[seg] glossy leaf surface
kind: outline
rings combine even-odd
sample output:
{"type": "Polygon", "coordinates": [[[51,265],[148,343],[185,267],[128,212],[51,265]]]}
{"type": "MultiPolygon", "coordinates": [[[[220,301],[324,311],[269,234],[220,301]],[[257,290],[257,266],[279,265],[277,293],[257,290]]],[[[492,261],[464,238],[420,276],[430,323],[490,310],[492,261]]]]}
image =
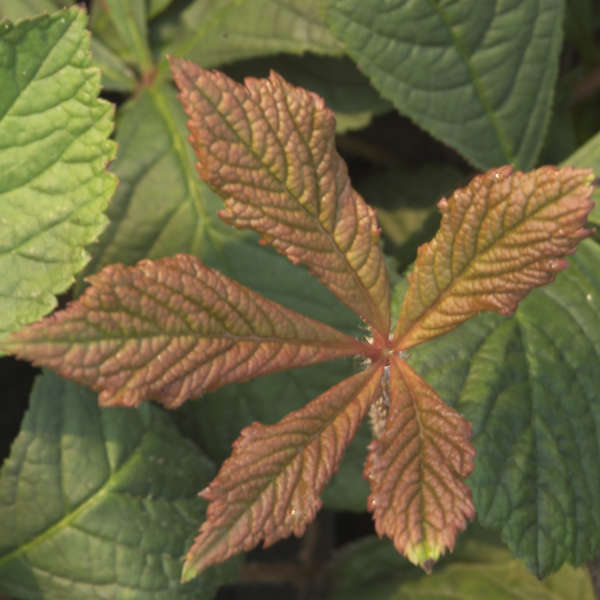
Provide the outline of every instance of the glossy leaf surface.
{"type": "Polygon", "coordinates": [[[394,102],[396,108],[434,136],[458,150],[473,164],[483,170],[509,163],[521,169],[530,169],[534,166],[543,142],[550,115],[562,36],[563,2],[530,0],[474,0],[423,2],[404,0],[327,0],[327,18],[334,33],[383,96],[394,102]]]}
{"type": "Polygon", "coordinates": [[[39,364],[53,368],[61,374],[100,391],[99,402],[104,405],[121,405],[134,406],[145,400],[155,399],[170,407],[178,406],[187,399],[234,381],[243,381],[272,371],[319,362],[356,353],[362,346],[357,340],[272,302],[205,266],[193,256],[180,255],[155,261],[141,261],[136,267],[110,266],[88,280],[92,285],[81,298],[62,311],[15,334],[5,347],[39,364]]]}
{"type": "Polygon", "coordinates": [[[467,521],[475,516],[469,488],[461,481],[472,472],[475,452],[470,443],[471,433],[470,423],[449,406],[401,359],[393,357],[389,377],[389,407],[385,429],[380,437],[372,442],[364,473],[369,479],[372,491],[367,505],[373,513],[377,534],[391,537],[397,549],[414,563],[428,571],[445,551],[453,548],[457,533],[466,527],[467,521]]]}
{"type": "Polygon", "coordinates": [[[184,568],[184,579],[190,578],[210,564],[217,563],[238,552],[251,549],[264,539],[265,547],[292,534],[301,536],[321,505],[320,494],[325,484],[336,470],[346,447],[353,437],[369,406],[380,391],[380,381],[383,367],[373,367],[344,380],[301,409],[289,414],[275,425],[267,426],[256,423],[243,430],[235,444],[232,456],[226,460],[217,476],[201,495],[212,502],[207,509],[207,518],[194,545],[189,551],[184,568]]]}
{"type": "Polygon", "coordinates": [[[593,204],[589,199],[593,189],[590,184],[593,178],[591,171],[566,168],[543,167],[529,173],[511,172],[511,167],[504,167],[474,178],[466,188],[456,190],[449,199],[442,199],[438,205],[442,213],[442,224],[434,239],[420,248],[394,334],[395,342],[399,348],[407,348],[447,332],[484,309],[511,315],[519,302],[535,287],[549,283],[569,263],[562,257],[573,252],[578,242],[592,232],[583,228],[593,204]]]}
{"type": "Polygon", "coordinates": [[[98,237],[107,222],[103,212],[115,187],[115,178],[104,169],[114,153],[114,143],[108,140],[112,127],[112,107],[98,98],[101,74],[92,65],[85,14],[78,8],[68,10],[13,25],[5,20],[0,26],[0,127],[0,266],[2,277],[0,285],[0,337],[42,317],[56,306],[56,295],[65,291],[73,282],[74,276],[90,259],[84,248],[98,237]]]}
{"type": "Polygon", "coordinates": [[[595,242],[585,240],[570,261],[570,266],[550,285],[536,290],[520,304],[512,319],[483,313],[447,335],[412,350],[409,362],[440,395],[473,423],[473,441],[477,454],[474,473],[467,481],[472,490],[478,518],[484,526],[500,529],[509,549],[540,577],[547,576],[567,561],[577,566],[596,555],[600,546],[600,482],[597,457],[600,444],[600,405],[598,398],[600,375],[597,365],[600,354],[600,282],[597,267],[600,262],[600,250],[595,242]]]}
{"type": "Polygon", "coordinates": [[[157,407],[148,405],[136,411],[119,408],[99,409],[95,394],[48,372],[36,380],[22,428],[1,471],[0,484],[0,593],[19,598],[59,598],[67,600],[91,600],[101,597],[157,600],[211,598],[221,584],[235,575],[234,564],[224,565],[186,585],[180,585],[181,561],[194,528],[203,517],[204,507],[195,494],[214,475],[214,465],[197,447],[178,433],[166,414],[157,407]]]}
{"type": "Polygon", "coordinates": [[[224,200],[226,208],[219,215],[235,227],[254,229],[260,233],[264,242],[269,243],[295,263],[303,263],[338,297],[385,338],[389,328],[389,294],[387,274],[379,246],[379,236],[375,213],[351,187],[346,168],[334,145],[335,119],[318,96],[290,85],[273,72],[267,80],[248,79],[243,87],[220,73],[206,71],[190,62],[174,59],[172,66],[183,104],[189,117],[190,139],[199,160],[198,167],[201,176],[224,200]]]}

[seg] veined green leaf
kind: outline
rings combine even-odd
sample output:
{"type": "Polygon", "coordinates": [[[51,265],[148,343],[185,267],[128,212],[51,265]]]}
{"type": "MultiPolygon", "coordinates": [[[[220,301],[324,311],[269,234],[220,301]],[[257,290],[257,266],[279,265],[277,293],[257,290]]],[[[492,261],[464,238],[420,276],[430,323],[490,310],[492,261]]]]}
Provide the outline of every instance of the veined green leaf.
{"type": "Polygon", "coordinates": [[[440,395],[473,423],[473,441],[477,454],[474,473],[469,479],[479,520],[485,526],[499,528],[511,551],[539,576],[546,576],[567,561],[578,566],[597,553],[600,546],[600,479],[597,458],[600,446],[600,372],[597,367],[600,354],[600,280],[597,276],[600,252],[596,242],[584,241],[570,261],[570,265],[552,284],[536,290],[522,302],[511,319],[491,314],[481,314],[450,333],[411,350],[410,363],[440,395]]]}
{"type": "Polygon", "coordinates": [[[197,498],[197,490],[206,484],[214,472],[214,466],[194,444],[180,435],[163,412],[153,406],[145,406],[136,411],[119,408],[99,409],[95,394],[48,373],[36,381],[21,431],[13,445],[11,455],[0,472],[0,592],[21,598],[59,598],[67,600],[90,600],[102,597],[159,600],[212,597],[221,583],[235,575],[231,565],[224,565],[185,586],[180,585],[181,559],[194,529],[203,517],[204,503],[197,498]]]}
{"type": "Polygon", "coordinates": [[[563,0],[478,0],[413,2],[408,0],[327,0],[327,19],[334,33],[382,95],[392,101],[397,108],[434,136],[455,148],[477,167],[486,169],[508,163],[525,170],[533,167],[543,142],[550,115],[562,36],[563,0]]]}
{"type": "Polygon", "coordinates": [[[5,335],[46,314],[56,306],[55,294],[63,292],[73,283],[73,275],[83,268],[89,258],[83,247],[96,239],[106,224],[103,212],[115,187],[115,178],[104,170],[114,153],[114,143],[107,139],[112,129],[112,110],[109,104],[96,98],[100,87],[100,74],[91,64],[89,34],[85,29],[86,18],[82,9],[72,9],[13,25],[7,22],[0,24],[0,134],[0,267],[3,275],[0,287],[0,335],[5,335]]]}

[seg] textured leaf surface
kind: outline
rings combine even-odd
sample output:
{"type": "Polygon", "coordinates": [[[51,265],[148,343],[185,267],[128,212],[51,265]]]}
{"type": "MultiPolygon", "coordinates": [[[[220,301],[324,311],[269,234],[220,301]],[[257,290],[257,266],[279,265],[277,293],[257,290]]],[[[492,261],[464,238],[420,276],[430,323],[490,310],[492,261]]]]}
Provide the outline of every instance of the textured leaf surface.
{"type": "MultiPolygon", "coordinates": [[[[198,402],[187,402],[177,410],[170,413],[182,432],[196,442],[208,456],[220,465],[231,453],[231,449],[241,430],[257,421],[266,424],[274,424],[289,413],[300,409],[328,389],[356,372],[355,360],[349,358],[322,364],[274,373],[248,382],[227,385],[213,393],[208,393],[198,402]]],[[[362,474],[368,442],[373,438],[368,422],[364,422],[348,447],[338,469],[324,489],[321,495],[324,507],[339,510],[364,512],[369,491],[368,485],[362,474]]]]}
{"type": "Polygon", "coordinates": [[[597,366],[600,353],[600,251],[596,243],[585,240],[570,260],[571,264],[552,284],[535,291],[520,304],[512,320],[491,314],[479,315],[456,330],[411,351],[410,364],[450,403],[472,422],[477,459],[474,472],[468,481],[473,493],[478,518],[483,525],[500,529],[511,551],[541,577],[556,570],[566,561],[578,565],[596,555],[600,547],[600,478],[597,458],[600,446],[600,373],[597,366]]]}
{"type": "Polygon", "coordinates": [[[340,55],[344,52],[322,19],[320,0],[196,0],[183,12],[182,27],[166,52],[173,55],[184,56],[205,67],[215,66],[247,58],[285,52],[299,54],[309,51],[316,53],[340,55]]]}
{"type": "Polygon", "coordinates": [[[189,542],[189,536],[203,516],[203,505],[195,494],[214,474],[214,465],[191,442],[180,435],[163,412],[153,406],[145,406],[136,411],[119,408],[99,409],[95,394],[48,373],[36,381],[22,428],[0,473],[0,592],[12,597],[29,598],[96,599],[100,597],[163,600],[175,598],[212,598],[220,584],[234,575],[232,565],[220,567],[185,586],[180,585],[181,557],[189,542]]]}
{"type": "Polygon", "coordinates": [[[554,575],[539,581],[517,560],[505,548],[474,539],[461,540],[453,555],[431,575],[415,578],[392,546],[370,536],[343,550],[334,563],[333,576],[336,583],[334,592],[328,600],[362,600],[367,597],[371,600],[472,600],[476,599],[497,600],[593,600],[594,596],[588,574],[584,569],[575,569],[567,565],[554,575]]]}
{"type": "Polygon", "coordinates": [[[56,304],[55,294],[65,291],[73,281],[73,275],[83,268],[89,258],[83,247],[95,240],[107,222],[102,213],[114,189],[116,179],[105,171],[105,165],[114,153],[114,144],[107,139],[112,129],[110,104],[97,99],[100,85],[100,74],[91,64],[89,34],[85,29],[85,14],[75,8],[70,10],[13,25],[7,22],[0,25],[0,134],[0,268],[2,275],[0,286],[0,335],[4,335],[48,313],[56,304]]]}
{"type": "Polygon", "coordinates": [[[466,188],[455,191],[449,199],[442,199],[438,205],[442,213],[441,227],[433,241],[420,248],[394,335],[398,347],[407,348],[448,331],[483,310],[495,311],[505,315],[511,315],[518,304],[533,288],[550,282],[569,263],[562,257],[573,252],[578,242],[589,234],[583,227],[593,204],[590,200],[592,175],[590,171],[565,168],[543,167],[526,174],[519,172],[511,173],[511,167],[503,167],[474,178],[466,188]]]}
{"type": "Polygon", "coordinates": [[[383,96],[393,101],[397,108],[434,136],[458,150],[473,164],[483,170],[510,162],[523,170],[533,168],[541,148],[550,114],[562,37],[563,1],[518,0],[417,2],[405,0],[379,0],[368,2],[357,0],[328,0],[328,20],[334,33],[383,96]]]}
{"type": "Polygon", "coordinates": [[[373,512],[377,534],[390,536],[398,550],[413,562],[428,571],[446,549],[452,549],[458,532],[466,528],[467,520],[475,517],[470,491],[462,480],[472,472],[475,451],[470,444],[471,424],[448,405],[401,359],[393,357],[389,379],[389,406],[385,428],[380,437],[372,442],[364,473],[369,479],[372,491],[368,505],[373,512]]]}
{"type": "Polygon", "coordinates": [[[144,260],[134,267],[110,266],[88,280],[92,285],[81,298],[64,310],[19,332],[6,342],[6,347],[20,356],[54,369],[62,375],[100,391],[99,401],[103,405],[121,405],[134,406],[145,400],[156,399],[168,407],[176,407],[188,399],[234,381],[242,381],[276,370],[305,365],[359,352],[362,343],[332,328],[296,313],[266,299],[209,268],[189,254],[154,261],[144,260]]]}
{"type": "Polygon", "coordinates": [[[292,534],[301,536],[321,505],[319,494],[339,463],[346,447],[352,438],[372,401],[380,391],[380,383],[383,367],[373,367],[341,382],[298,411],[289,414],[275,425],[267,426],[256,423],[243,430],[235,444],[232,456],[223,464],[217,476],[201,495],[212,502],[207,509],[207,519],[187,556],[183,578],[187,579],[211,564],[217,563],[234,554],[254,547],[263,540],[266,546],[292,534]]]}
{"type": "Polygon", "coordinates": [[[186,117],[171,85],[158,84],[147,88],[119,109],[116,140],[120,151],[111,167],[119,179],[119,185],[107,211],[110,223],[96,246],[87,273],[94,273],[104,266],[117,262],[131,265],[144,258],[160,258],[181,253],[195,254],[205,264],[248,286],[271,299],[339,328],[358,334],[359,319],[343,305],[319,282],[306,271],[296,268],[269,247],[258,245],[255,232],[237,230],[225,224],[216,214],[223,203],[198,176],[194,166],[194,154],[187,140],[186,117]]]}
{"type": "Polygon", "coordinates": [[[180,97],[189,116],[190,139],[199,159],[198,168],[201,175],[224,199],[226,208],[220,214],[223,219],[237,227],[255,229],[269,243],[295,263],[302,262],[343,301],[385,338],[389,328],[389,295],[387,274],[379,244],[378,228],[374,212],[351,187],[345,165],[334,147],[335,119],[319,97],[287,83],[273,72],[268,80],[247,79],[245,87],[234,82],[222,74],[209,72],[187,61],[173,60],[174,75],[181,92],[180,97]]]}
{"type": "Polygon", "coordinates": [[[381,97],[352,61],[346,57],[341,58],[337,57],[318,56],[311,54],[299,56],[285,54],[273,57],[259,58],[241,61],[229,66],[224,67],[224,72],[238,81],[243,81],[244,77],[268,77],[270,70],[274,70],[290,83],[314,92],[323,98],[328,108],[334,111],[336,119],[336,132],[340,133],[350,128],[354,122],[361,122],[361,127],[366,125],[374,115],[393,110],[392,105],[381,97]]]}

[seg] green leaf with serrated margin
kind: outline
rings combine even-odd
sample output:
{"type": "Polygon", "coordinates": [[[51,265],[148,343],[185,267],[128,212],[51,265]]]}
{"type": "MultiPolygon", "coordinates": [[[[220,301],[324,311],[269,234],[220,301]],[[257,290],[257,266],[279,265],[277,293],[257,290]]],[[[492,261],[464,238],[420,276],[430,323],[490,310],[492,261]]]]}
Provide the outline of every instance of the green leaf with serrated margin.
{"type": "Polygon", "coordinates": [[[457,533],[466,527],[468,519],[474,519],[474,510],[470,491],[463,481],[473,470],[474,450],[470,443],[471,433],[470,423],[444,402],[401,358],[393,356],[389,376],[389,405],[386,409],[385,429],[372,443],[365,467],[365,475],[369,480],[371,488],[368,505],[373,514],[377,534],[391,537],[397,550],[415,564],[430,572],[433,565],[448,549],[453,549],[457,533]]]}
{"type": "Polygon", "coordinates": [[[327,0],[327,19],[334,34],[384,97],[392,101],[397,108],[438,139],[455,148],[477,167],[485,169],[511,162],[519,169],[532,169],[542,145],[550,116],[562,37],[563,0],[496,0],[482,2],[478,0],[415,2],[404,0],[327,0]]]}
{"type": "Polygon", "coordinates": [[[140,261],[135,267],[112,265],[88,279],[91,287],[67,308],[14,334],[4,342],[4,348],[39,365],[51,367],[62,375],[100,391],[99,402],[103,405],[135,406],[144,401],[154,399],[173,409],[188,399],[235,381],[243,381],[273,371],[316,363],[361,352],[364,347],[359,341],[323,324],[303,316],[267,299],[207,267],[192,255],[178,255],[172,258],[140,261]]]}
{"type": "Polygon", "coordinates": [[[379,394],[383,366],[374,366],[334,386],[300,410],[289,414],[278,423],[270,426],[255,423],[242,431],[234,446],[232,456],[225,461],[216,477],[201,495],[210,501],[207,517],[194,544],[188,553],[182,579],[187,581],[209,565],[221,562],[236,553],[252,549],[263,540],[265,547],[291,534],[301,536],[321,505],[319,494],[336,469],[346,448],[374,399],[379,394]]]}
{"type": "Polygon", "coordinates": [[[600,278],[598,274],[600,250],[593,241],[584,241],[570,261],[570,266],[550,285],[536,290],[522,302],[511,319],[491,314],[481,314],[450,333],[413,349],[409,361],[440,394],[473,424],[473,443],[477,452],[475,471],[469,479],[479,520],[485,526],[501,529],[503,537],[512,552],[540,577],[556,571],[565,561],[578,566],[596,554],[600,546],[600,479],[597,458],[600,446],[600,404],[598,397],[600,374],[597,366],[600,355],[600,278]]]}
{"type": "Polygon", "coordinates": [[[48,373],[37,379],[21,430],[0,473],[0,592],[21,598],[39,597],[84,600],[101,597],[159,600],[212,597],[220,585],[234,576],[234,565],[225,565],[184,586],[180,585],[181,558],[186,549],[191,532],[203,517],[204,507],[196,493],[214,474],[214,466],[194,444],[182,437],[157,407],[145,406],[136,411],[119,408],[99,409],[95,394],[48,373]]]}
{"type": "Polygon", "coordinates": [[[483,310],[495,311],[505,315],[512,314],[520,301],[535,287],[552,282],[557,272],[569,265],[564,256],[574,252],[577,243],[592,232],[583,228],[593,204],[589,199],[593,189],[590,184],[593,179],[592,171],[567,168],[544,167],[528,173],[514,172],[508,165],[476,177],[465,188],[456,190],[449,199],[444,198],[437,204],[442,213],[442,223],[434,239],[419,249],[414,268],[408,278],[410,282],[394,332],[394,343],[400,348],[408,348],[449,331],[483,310]]]}
{"type": "Polygon", "coordinates": [[[12,25],[6,21],[0,25],[0,140],[0,269],[3,275],[0,287],[0,335],[5,335],[46,314],[56,306],[55,294],[64,292],[73,282],[73,275],[83,268],[89,258],[83,247],[96,239],[106,224],[103,212],[115,187],[115,178],[104,170],[114,153],[115,144],[107,139],[112,129],[112,107],[107,103],[96,98],[101,85],[98,69],[92,68],[85,14],[78,8],[69,10],[12,25]]]}
{"type": "Polygon", "coordinates": [[[375,213],[351,187],[345,164],[334,147],[335,119],[318,96],[289,84],[273,71],[268,79],[247,79],[243,87],[221,73],[207,71],[188,61],[172,59],[172,68],[184,107],[189,117],[190,140],[198,158],[197,166],[201,176],[224,200],[226,208],[219,213],[225,221],[237,227],[254,229],[261,234],[263,243],[269,243],[294,263],[303,263],[343,302],[371,326],[375,334],[387,341],[389,326],[389,287],[386,269],[379,245],[379,232],[375,213]]]}

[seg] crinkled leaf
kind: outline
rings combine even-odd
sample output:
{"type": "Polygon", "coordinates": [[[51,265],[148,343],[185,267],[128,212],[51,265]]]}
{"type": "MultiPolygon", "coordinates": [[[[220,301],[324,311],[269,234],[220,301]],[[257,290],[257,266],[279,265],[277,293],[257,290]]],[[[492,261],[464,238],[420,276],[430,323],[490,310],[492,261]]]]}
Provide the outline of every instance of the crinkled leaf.
{"type": "Polygon", "coordinates": [[[7,22],[0,24],[0,125],[0,269],[2,273],[0,288],[0,331],[3,335],[39,318],[56,306],[55,294],[64,292],[73,282],[73,275],[83,268],[89,258],[83,247],[95,240],[106,224],[103,212],[114,189],[116,179],[105,171],[106,164],[113,156],[115,144],[107,139],[112,129],[112,110],[109,104],[97,98],[100,86],[98,69],[92,68],[85,13],[75,8],[13,25],[7,22]]]}
{"type": "Polygon", "coordinates": [[[407,568],[406,564],[391,546],[373,537],[367,537],[342,550],[335,559],[332,568],[335,592],[326,598],[330,600],[428,600],[524,600],[594,600],[594,595],[589,577],[584,569],[575,569],[567,565],[554,575],[539,581],[503,547],[475,539],[461,539],[453,555],[431,575],[417,578],[407,568]]]}
{"type": "Polygon", "coordinates": [[[360,342],[328,326],[284,308],[205,266],[192,255],[180,255],[155,261],[145,260],[132,267],[115,264],[89,278],[91,287],[66,309],[13,335],[5,344],[7,349],[38,364],[51,367],[62,375],[100,391],[99,401],[103,405],[121,405],[134,406],[145,400],[156,399],[168,407],[176,407],[187,399],[218,388],[227,383],[246,380],[276,370],[315,363],[360,352],[360,342]]]}
{"type": "Polygon", "coordinates": [[[334,33],[383,96],[393,101],[397,108],[434,136],[458,150],[473,164],[483,169],[511,163],[522,169],[532,169],[541,148],[550,116],[562,37],[563,1],[513,0],[462,0],[458,2],[410,2],[406,0],[327,0],[327,18],[334,33]]]}
{"type": "Polygon", "coordinates": [[[211,502],[207,510],[207,517],[194,544],[187,556],[183,574],[184,580],[192,577],[207,566],[219,562],[236,553],[251,549],[263,540],[266,546],[292,534],[301,536],[321,505],[319,494],[337,467],[346,447],[354,435],[369,406],[380,391],[380,383],[383,367],[376,366],[350,377],[333,387],[301,409],[289,414],[276,424],[268,426],[256,423],[243,430],[234,447],[232,456],[223,464],[217,476],[201,494],[211,502]]]}
{"type": "Polygon", "coordinates": [[[571,260],[570,266],[550,285],[535,291],[520,304],[512,319],[490,314],[479,315],[456,330],[411,351],[410,362],[442,396],[472,422],[477,459],[474,472],[469,481],[478,517],[484,526],[499,528],[511,551],[541,578],[556,570],[566,561],[578,566],[598,553],[600,546],[600,478],[597,458],[600,451],[600,371],[597,366],[600,355],[600,250],[595,242],[585,240],[571,260]]]}
{"type": "Polygon", "coordinates": [[[100,597],[160,600],[213,597],[219,585],[234,575],[232,565],[223,566],[184,586],[179,584],[183,556],[191,533],[203,517],[204,507],[195,494],[214,474],[214,466],[194,444],[180,435],[163,412],[153,406],[145,406],[136,411],[119,408],[99,409],[95,394],[48,373],[37,379],[22,427],[0,475],[0,593],[20,598],[96,599],[100,597]]]}
{"type": "Polygon", "coordinates": [[[428,571],[447,548],[452,549],[457,535],[474,516],[471,492],[462,480],[472,472],[475,452],[470,443],[471,433],[470,423],[444,402],[403,360],[394,356],[391,363],[389,378],[389,405],[385,428],[381,436],[372,442],[364,473],[369,479],[372,491],[368,505],[373,512],[377,534],[390,536],[398,550],[411,561],[428,571]]]}
{"type": "Polygon", "coordinates": [[[389,294],[387,274],[379,244],[378,228],[374,212],[351,187],[346,168],[334,145],[335,119],[318,96],[290,85],[273,72],[268,79],[247,79],[245,88],[220,73],[206,71],[188,61],[173,59],[173,72],[181,92],[180,97],[189,116],[190,139],[199,159],[198,168],[202,177],[224,198],[226,209],[219,213],[223,219],[239,228],[252,228],[262,234],[264,243],[269,243],[295,263],[303,262],[339,298],[385,338],[389,328],[389,294]]]}
{"type": "MultiPolygon", "coordinates": [[[[266,375],[258,379],[238,384],[230,384],[212,393],[208,393],[198,402],[187,402],[171,414],[181,431],[197,443],[207,455],[220,465],[231,453],[231,449],[241,430],[256,421],[266,424],[274,424],[289,413],[300,409],[328,389],[356,372],[356,360],[348,358],[322,364],[288,370],[266,375]]],[[[373,437],[368,423],[364,422],[348,447],[338,469],[324,489],[321,495],[324,507],[337,510],[364,512],[369,490],[367,483],[362,474],[367,445],[373,437]]]]}
{"type": "Polygon", "coordinates": [[[300,56],[285,54],[274,57],[259,58],[236,62],[232,65],[223,68],[225,73],[239,81],[248,76],[257,77],[268,77],[270,70],[274,70],[290,83],[312,91],[323,98],[328,108],[334,111],[336,119],[336,132],[340,133],[350,128],[353,123],[360,123],[360,128],[366,125],[374,115],[392,110],[392,106],[375,91],[367,79],[350,59],[307,54],[300,56]]]}
{"type": "Polygon", "coordinates": [[[247,58],[285,52],[299,54],[309,51],[320,54],[340,55],[344,52],[322,20],[320,0],[195,0],[182,14],[182,27],[178,29],[172,43],[164,50],[169,54],[184,56],[205,67],[215,66],[247,58]]]}
{"type": "Polygon", "coordinates": [[[509,165],[476,177],[463,189],[456,190],[449,199],[443,198],[438,205],[443,215],[440,229],[433,240],[420,248],[394,334],[395,343],[401,348],[408,348],[446,332],[483,310],[495,311],[505,315],[511,315],[519,302],[535,287],[549,283],[569,263],[562,257],[573,252],[578,242],[591,233],[583,227],[593,204],[589,199],[593,175],[590,171],[565,168],[543,167],[529,173],[513,172],[509,165]]]}

